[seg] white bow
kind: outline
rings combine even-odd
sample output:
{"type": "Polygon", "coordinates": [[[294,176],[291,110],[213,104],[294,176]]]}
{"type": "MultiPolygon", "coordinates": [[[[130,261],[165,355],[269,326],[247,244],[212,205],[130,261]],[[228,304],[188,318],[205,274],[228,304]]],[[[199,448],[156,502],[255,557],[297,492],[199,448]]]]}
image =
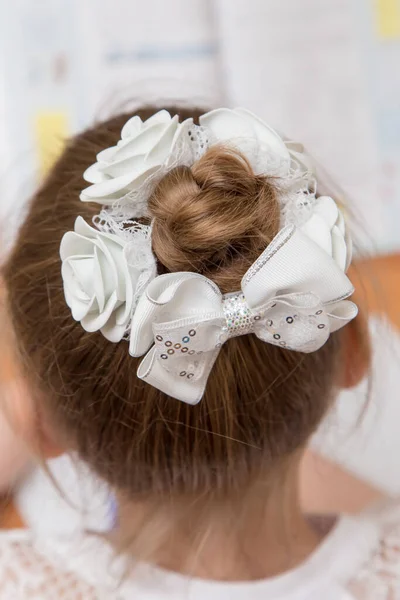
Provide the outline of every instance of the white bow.
{"type": "Polygon", "coordinates": [[[357,315],[357,305],[346,300],[354,291],[351,282],[330,256],[296,227],[288,226],[281,230],[264,252],[245,274],[241,283],[241,292],[223,295],[215,284],[205,277],[194,273],[172,273],[159,276],[152,281],[139,301],[132,321],[130,352],[131,356],[141,356],[149,350],[139,367],[137,376],[168,395],[190,404],[196,404],[202,398],[209,374],[223,344],[231,337],[252,332],[263,341],[289,349],[308,353],[318,350],[329,338],[330,333],[341,328],[357,315]]]}

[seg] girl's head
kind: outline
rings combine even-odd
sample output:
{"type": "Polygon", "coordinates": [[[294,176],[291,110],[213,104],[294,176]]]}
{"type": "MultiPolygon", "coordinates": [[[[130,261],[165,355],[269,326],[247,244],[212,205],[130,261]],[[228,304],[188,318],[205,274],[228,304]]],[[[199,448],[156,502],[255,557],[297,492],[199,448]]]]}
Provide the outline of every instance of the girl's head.
{"type": "MultiPolygon", "coordinates": [[[[78,199],[85,185],[82,176],[100,151],[117,143],[121,129],[130,115],[125,114],[98,125],[73,138],[31,202],[13,250],[4,267],[3,275],[7,292],[7,308],[12,324],[22,371],[33,405],[34,422],[46,439],[76,453],[126,498],[230,497],[258,480],[276,477],[302,450],[331,404],[338,389],[355,381],[362,371],[359,348],[363,337],[355,334],[358,321],[333,334],[317,352],[303,354],[262,342],[254,334],[231,339],[222,347],[209,378],[203,399],[195,407],[175,400],[139,379],[136,374],[140,359],[130,357],[126,342],[110,343],[98,332],[89,334],[72,317],[64,296],[59,250],[62,236],[73,227],[78,214],[89,223],[99,211],[99,205],[78,199]]],[[[242,277],[281,228],[277,180],[255,174],[246,158],[236,151],[216,145],[189,167],[177,166],[161,180],[148,200],[153,223],[152,242],[159,274],[180,271],[195,271],[214,281],[223,293],[238,291],[242,277]]],[[[197,111],[173,110],[183,118],[200,116],[197,111]]],[[[154,113],[152,109],[139,112],[144,120],[154,113]]]]}

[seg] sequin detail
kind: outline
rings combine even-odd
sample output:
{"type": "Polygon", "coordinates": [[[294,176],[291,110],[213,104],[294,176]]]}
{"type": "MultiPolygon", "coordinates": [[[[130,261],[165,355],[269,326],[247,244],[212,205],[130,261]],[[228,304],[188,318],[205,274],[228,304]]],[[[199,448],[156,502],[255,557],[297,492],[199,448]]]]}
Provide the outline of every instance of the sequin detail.
{"type": "Polygon", "coordinates": [[[226,320],[227,332],[229,338],[251,333],[254,329],[254,321],[252,312],[242,292],[234,294],[225,296],[223,299],[223,309],[226,320]]]}

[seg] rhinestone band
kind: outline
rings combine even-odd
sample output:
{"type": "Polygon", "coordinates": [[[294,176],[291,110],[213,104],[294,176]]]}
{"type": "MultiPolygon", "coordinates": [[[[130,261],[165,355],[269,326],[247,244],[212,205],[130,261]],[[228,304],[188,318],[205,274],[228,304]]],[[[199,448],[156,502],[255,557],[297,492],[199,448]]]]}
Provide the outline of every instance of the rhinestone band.
{"type": "Polygon", "coordinates": [[[223,300],[223,309],[226,321],[228,335],[230,338],[251,333],[254,329],[254,317],[242,292],[236,294],[225,296],[223,300]]]}

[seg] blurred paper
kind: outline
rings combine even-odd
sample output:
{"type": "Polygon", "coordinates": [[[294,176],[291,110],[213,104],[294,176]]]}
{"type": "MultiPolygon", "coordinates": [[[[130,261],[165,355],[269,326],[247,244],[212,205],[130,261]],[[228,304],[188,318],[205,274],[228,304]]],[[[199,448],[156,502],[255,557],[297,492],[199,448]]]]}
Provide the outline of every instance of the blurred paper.
{"type": "Polygon", "coordinates": [[[62,112],[55,112],[39,111],[34,117],[34,124],[35,140],[37,145],[37,149],[40,172],[44,176],[61,153],[68,134],[68,117],[66,113],[62,112]]]}
{"type": "MultiPolygon", "coordinates": [[[[206,107],[224,104],[242,105],[254,111],[291,137],[303,141],[316,159],[328,169],[350,198],[357,219],[367,234],[362,241],[370,249],[383,252],[400,249],[400,237],[397,224],[400,218],[400,23],[400,0],[245,0],[146,0],[116,0],[111,3],[104,0],[43,0],[39,3],[28,0],[0,4],[0,49],[4,63],[3,78],[5,97],[0,117],[8,122],[1,152],[18,160],[12,180],[20,182],[22,172],[39,170],[40,160],[34,138],[34,117],[39,111],[68,113],[71,134],[98,119],[145,104],[184,103],[206,107]]],[[[16,189],[2,177],[7,207],[15,205],[16,189]]],[[[3,169],[11,170],[7,161],[3,169]]]]}
{"type": "Polygon", "coordinates": [[[354,213],[367,233],[363,241],[371,250],[400,248],[398,225],[400,217],[400,68],[400,33],[397,29],[397,10],[391,0],[378,0],[370,3],[360,0],[279,0],[218,0],[216,13],[228,96],[233,104],[248,107],[294,139],[301,140],[320,163],[324,165],[350,197],[354,213]],[[392,41],[388,44],[386,37],[390,34],[392,41]]]}
{"type": "Polygon", "coordinates": [[[81,14],[85,38],[91,41],[88,47],[91,58],[90,72],[91,78],[92,106],[96,115],[118,110],[125,106],[140,105],[152,102],[159,104],[172,99],[178,102],[187,100],[202,107],[220,102],[221,87],[218,75],[217,47],[211,3],[203,0],[174,0],[168,3],[163,0],[150,0],[146,2],[119,0],[115,3],[88,0],[82,7],[81,14]]]}
{"type": "Polygon", "coordinates": [[[396,0],[375,0],[377,15],[377,23],[379,35],[386,39],[395,39],[400,37],[400,3],[396,0]]]}

